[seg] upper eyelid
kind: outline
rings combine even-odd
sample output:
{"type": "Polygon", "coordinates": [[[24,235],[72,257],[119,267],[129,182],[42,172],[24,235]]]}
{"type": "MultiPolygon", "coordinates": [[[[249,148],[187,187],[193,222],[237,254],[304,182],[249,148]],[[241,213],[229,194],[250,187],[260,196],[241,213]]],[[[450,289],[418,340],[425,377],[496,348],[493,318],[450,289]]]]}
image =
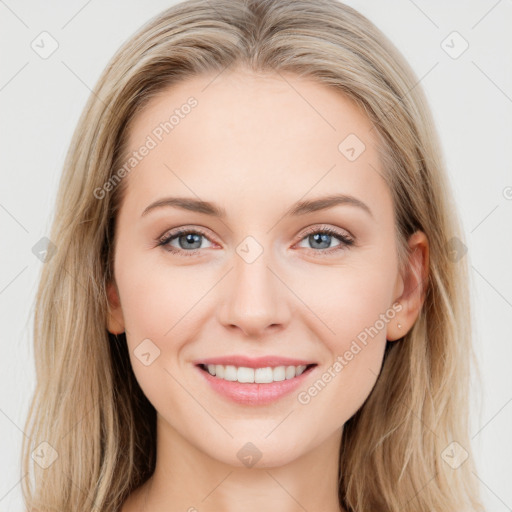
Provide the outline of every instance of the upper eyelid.
{"type": "Polygon", "coordinates": [[[203,228],[189,227],[191,228],[185,227],[179,227],[165,231],[163,235],[160,236],[156,239],[159,241],[163,241],[175,238],[183,234],[188,233],[197,233],[206,238],[211,239],[212,237],[205,232],[207,231],[203,228]]]}
{"type": "Polygon", "coordinates": [[[335,227],[328,225],[315,225],[307,227],[301,236],[300,241],[309,234],[317,232],[329,231],[333,231],[332,235],[334,236],[336,235],[355,240],[355,238],[347,229],[343,228],[335,227]]]}

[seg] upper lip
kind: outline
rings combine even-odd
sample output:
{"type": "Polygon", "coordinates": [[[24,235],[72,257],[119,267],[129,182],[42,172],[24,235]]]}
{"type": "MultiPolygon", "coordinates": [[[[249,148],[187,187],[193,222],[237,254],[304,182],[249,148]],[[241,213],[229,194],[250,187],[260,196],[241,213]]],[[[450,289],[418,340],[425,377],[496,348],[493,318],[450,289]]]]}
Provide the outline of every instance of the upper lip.
{"type": "Polygon", "coordinates": [[[242,355],[231,355],[229,356],[224,356],[202,359],[194,361],[194,365],[230,365],[238,367],[259,368],[285,366],[306,366],[316,364],[315,362],[300,359],[269,355],[258,357],[250,357],[242,355]]]}

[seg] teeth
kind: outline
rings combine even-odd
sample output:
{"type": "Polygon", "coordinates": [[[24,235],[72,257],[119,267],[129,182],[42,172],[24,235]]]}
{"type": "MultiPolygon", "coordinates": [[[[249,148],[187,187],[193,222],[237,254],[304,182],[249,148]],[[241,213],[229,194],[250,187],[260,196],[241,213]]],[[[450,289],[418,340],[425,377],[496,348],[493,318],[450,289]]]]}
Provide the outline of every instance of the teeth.
{"type": "Polygon", "coordinates": [[[237,370],[235,366],[232,366],[228,365],[226,366],[225,367],[224,376],[224,380],[233,381],[237,380],[237,370]]]}
{"type": "Polygon", "coordinates": [[[258,368],[254,370],[255,378],[255,383],[269,383],[273,382],[273,372],[272,368],[268,367],[264,367],[266,368],[258,368]]]}
{"type": "Polygon", "coordinates": [[[243,383],[254,383],[255,377],[255,373],[254,369],[250,368],[243,367],[239,367],[237,371],[237,381],[243,383]]]}
{"type": "Polygon", "coordinates": [[[206,366],[210,375],[229,381],[237,381],[241,383],[268,383],[287,380],[293,378],[302,374],[306,368],[306,365],[294,366],[281,366],[272,368],[268,367],[255,369],[246,367],[238,367],[230,365],[210,365],[206,366]]]}
{"type": "Polygon", "coordinates": [[[295,377],[296,373],[296,370],[294,366],[287,366],[285,371],[285,375],[286,379],[289,379],[295,377]]]}

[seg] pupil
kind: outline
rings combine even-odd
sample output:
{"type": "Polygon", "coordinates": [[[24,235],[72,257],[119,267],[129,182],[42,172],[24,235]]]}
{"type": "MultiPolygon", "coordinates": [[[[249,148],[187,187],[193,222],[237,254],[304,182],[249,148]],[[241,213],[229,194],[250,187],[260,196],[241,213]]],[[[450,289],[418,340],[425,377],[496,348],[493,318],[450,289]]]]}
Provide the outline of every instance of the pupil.
{"type": "Polygon", "coordinates": [[[186,244],[190,244],[199,243],[199,245],[199,246],[193,248],[197,248],[200,246],[200,242],[199,237],[202,236],[197,234],[191,233],[190,233],[183,236],[181,237],[186,239],[186,244]]]}
{"type": "MultiPolygon", "coordinates": [[[[327,246],[328,247],[329,246],[328,239],[329,239],[331,235],[327,234],[322,234],[318,233],[310,236],[314,239],[314,243],[325,243],[327,246]]],[[[326,248],[327,247],[322,247],[322,248],[326,248]]]]}

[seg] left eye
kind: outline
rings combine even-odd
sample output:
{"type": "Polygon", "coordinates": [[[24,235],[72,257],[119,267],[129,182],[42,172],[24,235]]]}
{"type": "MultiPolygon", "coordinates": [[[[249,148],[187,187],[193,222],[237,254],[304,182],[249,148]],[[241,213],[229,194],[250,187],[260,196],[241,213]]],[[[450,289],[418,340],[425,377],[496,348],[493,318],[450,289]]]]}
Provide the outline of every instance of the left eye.
{"type": "Polygon", "coordinates": [[[323,250],[333,248],[328,246],[330,246],[333,239],[337,239],[341,242],[335,247],[345,244],[349,245],[350,241],[345,237],[340,234],[334,233],[329,230],[323,231],[317,231],[312,234],[306,235],[301,241],[305,241],[312,245],[314,249],[315,248],[323,250]]]}
{"type": "Polygon", "coordinates": [[[333,252],[346,249],[347,248],[354,244],[354,240],[350,237],[330,227],[324,227],[322,228],[318,228],[310,229],[301,240],[307,242],[319,250],[314,252],[319,253],[323,255],[327,255],[333,252]],[[337,239],[341,242],[333,247],[325,247],[325,245],[329,246],[332,238],[337,239]],[[321,245],[323,246],[319,248],[317,244],[321,245]]]}

